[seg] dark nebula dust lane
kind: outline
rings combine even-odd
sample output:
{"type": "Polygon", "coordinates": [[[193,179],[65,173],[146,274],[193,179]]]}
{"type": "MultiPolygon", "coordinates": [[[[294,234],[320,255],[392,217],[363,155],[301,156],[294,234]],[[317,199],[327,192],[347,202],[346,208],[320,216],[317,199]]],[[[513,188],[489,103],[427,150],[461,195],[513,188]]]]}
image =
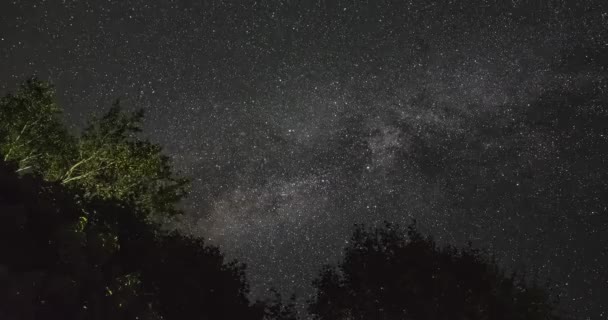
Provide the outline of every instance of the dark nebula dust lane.
{"type": "Polygon", "coordinates": [[[356,222],[372,226],[388,221],[406,224],[416,218],[421,228],[443,242],[463,244],[469,240],[496,255],[507,269],[529,268],[542,279],[551,278],[565,310],[584,319],[608,318],[608,249],[608,4],[602,1],[553,1],[534,6],[522,1],[358,1],[104,1],[3,1],[0,5],[0,88],[4,93],[32,74],[54,82],[73,128],[79,128],[90,114],[100,114],[116,98],[122,98],[129,106],[145,108],[147,115],[146,134],[163,145],[181,171],[193,178],[193,190],[186,204],[187,215],[176,225],[219,246],[231,257],[247,263],[253,297],[264,297],[273,286],[286,296],[295,291],[303,301],[312,292],[310,282],[323,264],[338,260],[356,222]]]}

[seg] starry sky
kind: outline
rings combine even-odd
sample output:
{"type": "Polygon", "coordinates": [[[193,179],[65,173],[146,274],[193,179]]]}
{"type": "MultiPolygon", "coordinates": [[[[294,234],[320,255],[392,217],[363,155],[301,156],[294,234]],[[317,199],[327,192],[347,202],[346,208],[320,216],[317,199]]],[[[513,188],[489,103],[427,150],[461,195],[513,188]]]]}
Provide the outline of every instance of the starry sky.
{"type": "Polygon", "coordinates": [[[563,311],[581,319],[608,319],[608,134],[608,3],[603,1],[417,1],[306,1],[284,0],[252,1],[132,0],[4,0],[0,4],[0,92],[14,90],[19,82],[33,75],[54,83],[72,129],[81,128],[91,116],[102,114],[117,97],[128,107],[146,109],[146,135],[163,146],[179,170],[193,179],[192,191],[184,206],[187,214],[174,224],[184,231],[204,237],[208,243],[220,246],[229,257],[247,263],[253,298],[263,298],[273,286],[286,296],[295,291],[303,302],[312,293],[310,283],[321,265],[338,261],[356,222],[375,227],[386,220],[407,225],[415,217],[421,230],[435,236],[439,242],[461,245],[469,241],[497,256],[504,267],[551,279],[550,289],[561,298],[563,311]]]}

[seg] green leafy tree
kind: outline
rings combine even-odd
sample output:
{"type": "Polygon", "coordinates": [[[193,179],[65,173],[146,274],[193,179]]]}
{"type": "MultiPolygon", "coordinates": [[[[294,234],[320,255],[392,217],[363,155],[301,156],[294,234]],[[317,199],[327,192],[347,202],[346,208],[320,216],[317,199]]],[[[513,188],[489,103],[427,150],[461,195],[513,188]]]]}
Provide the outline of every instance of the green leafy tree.
{"type": "Polygon", "coordinates": [[[83,187],[90,193],[103,198],[113,198],[132,201],[137,205],[154,213],[173,214],[178,212],[175,208],[175,204],[185,196],[188,180],[177,176],[173,172],[169,158],[163,154],[160,146],[139,138],[137,134],[141,132],[143,116],[143,110],[127,113],[122,111],[117,101],[104,116],[91,122],[78,140],[75,150],[69,161],[69,167],[65,168],[60,178],[63,184],[83,187]]]}
{"type": "Polygon", "coordinates": [[[70,147],[74,145],[75,141],[67,132],[60,120],[62,110],[55,101],[55,94],[53,88],[49,85],[36,79],[30,79],[23,83],[15,94],[8,94],[0,99],[0,151],[3,155],[3,161],[14,161],[18,164],[17,171],[33,171],[45,174],[59,170],[70,147]]]}
{"type": "Polygon", "coordinates": [[[175,206],[186,195],[188,180],[176,175],[171,166],[170,159],[163,154],[160,146],[140,137],[143,120],[143,111],[127,112],[122,110],[118,101],[114,104],[104,116],[91,120],[80,136],[71,136],[61,121],[61,108],[56,104],[54,90],[50,85],[35,79],[30,79],[23,84],[15,94],[9,94],[0,100],[0,151],[5,161],[14,161],[18,163],[17,171],[32,171],[40,174],[50,181],[56,181],[67,186],[86,190],[85,197],[100,197],[104,199],[116,199],[131,202],[155,215],[172,215],[180,212],[175,206]]]}

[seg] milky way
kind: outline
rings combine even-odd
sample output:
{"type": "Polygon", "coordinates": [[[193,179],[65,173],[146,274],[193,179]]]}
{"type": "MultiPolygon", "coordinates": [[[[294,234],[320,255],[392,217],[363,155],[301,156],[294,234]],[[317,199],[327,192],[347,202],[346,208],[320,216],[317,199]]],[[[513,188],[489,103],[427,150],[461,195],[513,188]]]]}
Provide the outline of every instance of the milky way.
{"type": "Polygon", "coordinates": [[[77,129],[93,114],[104,112],[114,98],[122,98],[131,108],[142,107],[147,111],[146,133],[172,156],[177,168],[193,179],[193,190],[185,206],[187,214],[177,225],[218,245],[231,257],[247,263],[254,298],[262,298],[272,286],[287,295],[295,291],[303,302],[311,292],[310,282],[321,264],[338,261],[355,223],[378,225],[385,220],[406,224],[415,218],[423,231],[433,234],[441,242],[463,244],[468,241],[495,254],[506,268],[526,268],[543,279],[550,277],[567,313],[590,319],[607,318],[608,275],[607,148],[608,8],[602,1],[549,2],[537,7],[518,1],[469,1],[465,2],[393,1],[277,1],[251,2],[207,1],[63,1],[3,1],[0,5],[0,87],[4,93],[32,74],[54,82],[70,123],[77,129]]]}

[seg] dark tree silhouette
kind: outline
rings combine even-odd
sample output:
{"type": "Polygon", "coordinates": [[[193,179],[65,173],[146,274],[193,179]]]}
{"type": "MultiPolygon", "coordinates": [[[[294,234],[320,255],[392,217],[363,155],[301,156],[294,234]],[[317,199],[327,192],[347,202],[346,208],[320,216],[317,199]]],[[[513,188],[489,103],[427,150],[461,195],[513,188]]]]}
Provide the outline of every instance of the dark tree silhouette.
{"type": "Polygon", "coordinates": [[[44,182],[40,177],[26,176],[18,177],[15,173],[15,168],[1,163],[0,171],[0,319],[117,319],[138,316],[142,319],[158,319],[158,315],[148,304],[152,301],[141,295],[140,285],[137,273],[125,270],[114,258],[119,248],[116,236],[105,225],[93,222],[95,214],[85,215],[76,197],[64,192],[59,184],[44,182]]]}
{"type": "Polygon", "coordinates": [[[41,177],[15,174],[15,167],[0,162],[0,319],[128,319],[251,319],[263,319],[265,306],[262,302],[252,305],[247,298],[248,288],[243,272],[244,266],[235,262],[227,263],[217,248],[205,246],[202,240],[183,236],[176,233],[166,234],[159,227],[146,219],[146,214],[119,202],[85,197],[56,183],[45,182],[41,177]]]}
{"type": "Polygon", "coordinates": [[[412,223],[406,234],[397,226],[388,224],[383,228],[369,231],[359,226],[353,235],[351,243],[345,250],[344,260],[337,268],[327,266],[313,283],[318,292],[309,305],[309,310],[315,319],[409,319],[418,320],[441,319],[497,320],[504,319],[557,319],[553,314],[553,305],[540,287],[526,282],[523,278],[516,275],[507,276],[494,262],[479,251],[471,248],[459,250],[450,246],[439,248],[431,238],[424,238],[412,223]]]}
{"type": "Polygon", "coordinates": [[[296,298],[295,294],[290,297],[287,303],[285,303],[281,295],[276,290],[272,289],[271,290],[273,294],[269,299],[260,304],[265,310],[265,320],[299,320],[297,309],[296,311],[296,298]]]}

